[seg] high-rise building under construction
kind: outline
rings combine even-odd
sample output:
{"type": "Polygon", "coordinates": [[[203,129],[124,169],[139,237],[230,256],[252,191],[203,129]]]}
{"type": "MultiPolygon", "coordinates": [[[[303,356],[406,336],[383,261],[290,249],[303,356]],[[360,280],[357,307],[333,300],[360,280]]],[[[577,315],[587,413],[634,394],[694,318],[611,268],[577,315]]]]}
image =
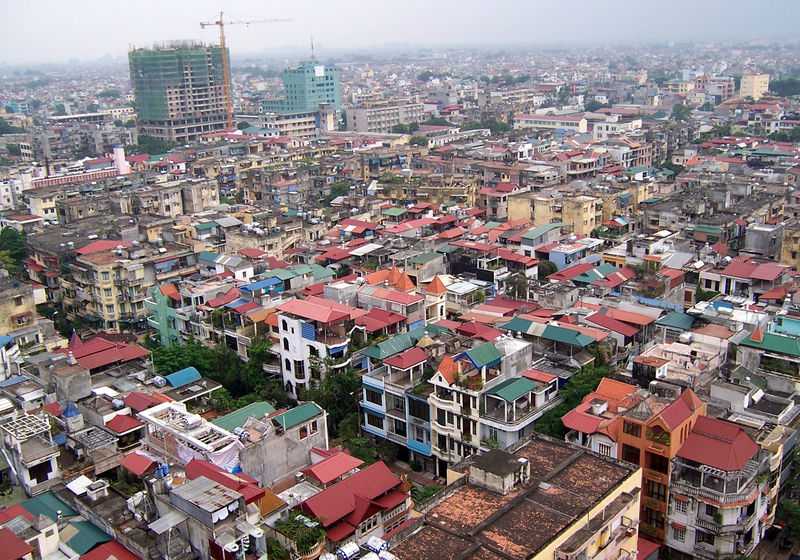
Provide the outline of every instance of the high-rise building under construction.
{"type": "Polygon", "coordinates": [[[224,129],[226,124],[226,94],[224,82],[224,68],[229,59],[223,61],[223,57],[229,57],[228,49],[189,42],[179,42],[146,49],[140,48],[129,51],[129,65],[138,118],[139,134],[181,143],[196,140],[201,134],[224,129]]]}

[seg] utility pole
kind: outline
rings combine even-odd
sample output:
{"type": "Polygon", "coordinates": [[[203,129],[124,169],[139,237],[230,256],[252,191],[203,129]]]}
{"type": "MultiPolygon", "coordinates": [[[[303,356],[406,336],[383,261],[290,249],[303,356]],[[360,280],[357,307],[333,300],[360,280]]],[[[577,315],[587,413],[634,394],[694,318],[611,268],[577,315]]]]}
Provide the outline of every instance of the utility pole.
{"type": "Polygon", "coordinates": [[[225,21],[223,17],[223,13],[221,10],[218,20],[209,22],[200,22],[201,29],[211,26],[217,26],[219,29],[219,45],[222,50],[223,78],[223,89],[225,97],[226,109],[226,128],[229,130],[233,129],[233,115],[232,84],[229,57],[227,56],[225,32],[224,30],[226,25],[245,25],[265,23],[280,23],[293,21],[290,19],[283,18],[279,19],[265,19],[241,21],[225,21]]]}

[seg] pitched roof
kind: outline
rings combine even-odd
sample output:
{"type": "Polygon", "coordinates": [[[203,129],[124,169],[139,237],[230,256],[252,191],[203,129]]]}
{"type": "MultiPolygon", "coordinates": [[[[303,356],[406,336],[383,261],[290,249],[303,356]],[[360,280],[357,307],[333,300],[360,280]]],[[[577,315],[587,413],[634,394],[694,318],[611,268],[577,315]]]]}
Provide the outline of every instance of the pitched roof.
{"type": "Polygon", "coordinates": [[[71,538],[67,542],[67,546],[79,554],[85,554],[100,544],[111,541],[111,537],[89,521],[75,521],[68,524],[72,527],[77,530],[71,538]]]}
{"type": "Polygon", "coordinates": [[[59,510],[63,517],[72,517],[79,514],[65,502],[55,495],[51,490],[23,501],[20,504],[34,516],[43,515],[54,521],[57,520],[59,510]]]}
{"type": "Polygon", "coordinates": [[[639,329],[633,326],[612,318],[610,316],[600,313],[596,313],[586,317],[587,321],[608,329],[614,332],[621,334],[626,337],[634,337],[639,331],[639,329]]]}
{"type": "Polygon", "coordinates": [[[125,456],[120,463],[121,466],[133,474],[140,477],[156,466],[156,463],[150,458],[136,452],[132,452],[125,456]]]}
{"type": "Polygon", "coordinates": [[[656,322],[657,325],[662,326],[669,327],[686,331],[690,329],[694,323],[695,319],[692,316],[682,312],[674,311],[663,317],[659,318],[656,322]]]}
{"type": "Polygon", "coordinates": [[[287,430],[306,422],[321,414],[323,411],[319,406],[312,402],[306,402],[295,407],[283,413],[273,417],[272,420],[276,422],[285,430],[287,430]]]}
{"type": "Polygon", "coordinates": [[[188,479],[193,480],[200,477],[204,477],[241,494],[245,497],[245,502],[249,504],[259,499],[265,495],[265,491],[255,482],[251,478],[227,472],[216,465],[207,461],[198,459],[193,459],[185,465],[185,472],[188,479]]]}
{"type": "Polygon", "coordinates": [[[139,557],[129,551],[122,545],[116,541],[112,540],[96,547],[84,555],[80,556],[80,560],[139,560],[139,557]]]}
{"type": "Polygon", "coordinates": [[[294,299],[281,304],[278,308],[279,312],[289,313],[306,319],[323,323],[329,323],[335,321],[344,319],[349,317],[349,313],[336,310],[332,308],[302,300],[294,299]]]}
{"type": "Polygon", "coordinates": [[[304,470],[306,474],[312,476],[324,485],[328,484],[353,470],[358,468],[364,464],[362,460],[354,457],[344,452],[338,452],[333,455],[311,466],[304,470]]]}
{"type": "Polygon", "coordinates": [[[179,388],[202,379],[198,370],[193,365],[185,368],[165,376],[164,377],[172,388],[179,388]]]}
{"type": "Polygon", "coordinates": [[[274,412],[275,408],[268,402],[264,401],[257,401],[227,414],[214,419],[212,423],[224,429],[232,432],[235,428],[243,426],[250,417],[260,419],[274,412]]]}
{"type": "MultiPolygon", "coordinates": [[[[391,472],[384,462],[379,461],[322,491],[302,503],[301,507],[318,518],[324,527],[329,527],[353,513],[359,505],[359,501],[371,501],[399,486],[402,482],[395,474],[391,472]]],[[[352,518],[348,520],[350,525],[357,526],[362,519],[352,518]]]]}
{"type": "Polygon", "coordinates": [[[594,339],[577,331],[561,327],[550,325],[546,325],[541,337],[555,342],[559,342],[583,348],[588,346],[595,342],[594,339]]]}
{"type": "Polygon", "coordinates": [[[418,364],[423,363],[427,360],[427,355],[424,350],[418,347],[414,347],[394,355],[384,360],[384,364],[400,369],[408,369],[418,364]]]}
{"type": "Polygon", "coordinates": [[[105,424],[106,428],[119,435],[127,433],[142,427],[144,425],[138,419],[126,414],[118,414],[105,424]]]}
{"type": "Polygon", "coordinates": [[[0,525],[4,524],[11,520],[21,516],[30,521],[34,520],[34,515],[20,504],[14,504],[1,510],[0,511],[0,525]]]}
{"type": "Polygon", "coordinates": [[[526,377],[508,379],[497,385],[488,391],[488,394],[496,396],[510,403],[537,389],[540,385],[534,381],[526,377]]]}
{"type": "Polygon", "coordinates": [[[800,339],[793,337],[767,332],[763,332],[759,341],[753,334],[739,343],[746,346],[788,355],[796,357],[800,357],[800,339]]]}
{"type": "Polygon", "coordinates": [[[696,421],[692,430],[677,455],[682,458],[726,471],[740,470],[758,453],[759,447],[741,427],[733,423],[706,416],[699,416],[696,421]]]}
{"type": "Polygon", "coordinates": [[[440,362],[437,368],[437,372],[441,374],[449,384],[453,384],[456,381],[459,369],[456,361],[449,355],[445,355],[440,362]]]}
{"type": "Polygon", "coordinates": [[[486,342],[486,343],[476,346],[465,352],[465,354],[475,366],[477,368],[481,368],[489,365],[502,359],[502,356],[496,347],[490,342],[486,342]]]}
{"type": "Polygon", "coordinates": [[[606,315],[616,320],[640,326],[645,326],[654,322],[655,318],[638,313],[611,308],[606,310],[606,315]]]}
{"type": "Polygon", "coordinates": [[[17,560],[23,558],[33,552],[33,547],[25,541],[20,538],[12,531],[3,526],[0,530],[0,539],[3,545],[0,551],[0,560],[17,560]]]}
{"type": "Polygon", "coordinates": [[[696,394],[690,389],[686,389],[680,396],[662,410],[659,416],[667,425],[671,430],[676,428],[690,417],[695,411],[703,406],[702,402],[696,394]]]}

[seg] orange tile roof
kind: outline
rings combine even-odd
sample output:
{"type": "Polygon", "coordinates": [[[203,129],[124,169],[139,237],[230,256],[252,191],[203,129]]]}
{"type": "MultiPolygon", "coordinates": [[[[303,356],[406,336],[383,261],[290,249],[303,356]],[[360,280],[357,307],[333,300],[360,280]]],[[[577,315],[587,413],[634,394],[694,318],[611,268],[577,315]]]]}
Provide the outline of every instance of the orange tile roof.
{"type": "Polygon", "coordinates": [[[439,364],[437,370],[445,379],[450,384],[455,383],[459,368],[452,356],[446,354],[439,364]]]}
{"type": "Polygon", "coordinates": [[[440,295],[446,293],[447,289],[438,275],[426,286],[426,292],[432,294],[436,295],[440,295]]]}

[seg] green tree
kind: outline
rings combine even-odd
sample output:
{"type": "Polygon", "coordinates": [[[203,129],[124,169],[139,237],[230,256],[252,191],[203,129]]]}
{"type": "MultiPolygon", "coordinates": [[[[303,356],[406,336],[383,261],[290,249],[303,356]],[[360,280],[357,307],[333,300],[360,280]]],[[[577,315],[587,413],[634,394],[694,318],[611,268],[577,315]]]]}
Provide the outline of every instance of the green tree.
{"type": "Polygon", "coordinates": [[[177,146],[176,143],[160,139],[147,135],[140,135],[138,138],[138,145],[128,147],[127,151],[130,153],[146,153],[152,155],[156,155],[163,154],[168,152],[177,146]]]}
{"type": "Polygon", "coordinates": [[[548,260],[544,260],[539,262],[537,267],[538,277],[539,281],[544,281],[550,275],[554,273],[558,270],[555,264],[548,260]]]}
{"type": "Polygon", "coordinates": [[[8,143],[7,148],[9,155],[16,156],[21,156],[21,149],[19,145],[17,144],[9,144],[8,143]]]}
{"type": "Polygon", "coordinates": [[[66,115],[66,109],[64,104],[62,103],[57,103],[54,107],[54,115],[57,116],[62,116],[66,115]]]}
{"type": "Polygon", "coordinates": [[[127,128],[134,128],[136,125],[135,120],[131,119],[124,123],[124,126],[127,128]]]}
{"type": "Polygon", "coordinates": [[[237,129],[240,130],[244,130],[251,127],[250,123],[246,121],[241,121],[237,123],[237,129]]]}
{"type": "Polygon", "coordinates": [[[512,296],[517,299],[527,299],[528,291],[528,279],[524,272],[518,272],[511,277],[507,287],[507,289],[512,296]]]}
{"type": "Polygon", "coordinates": [[[416,135],[411,137],[409,144],[415,146],[427,146],[428,144],[428,140],[426,137],[422,136],[416,136],[416,135]]]}
{"type": "Polygon", "coordinates": [[[97,95],[98,98],[113,99],[119,98],[121,95],[121,90],[110,88],[100,91],[97,95]]]}
{"type": "Polygon", "coordinates": [[[432,117],[423,123],[427,125],[442,126],[453,126],[453,124],[445,119],[440,117],[432,117]]]}
{"type": "Polygon", "coordinates": [[[563,389],[558,393],[563,400],[559,405],[545,413],[534,425],[534,430],[558,439],[563,439],[565,431],[561,418],[579,404],[580,404],[585,396],[596,389],[601,380],[610,372],[607,366],[590,366],[582,369],[570,379],[563,389]]]}
{"type": "Polygon", "coordinates": [[[361,388],[361,378],[352,369],[344,368],[340,370],[329,370],[319,387],[308,390],[302,392],[301,400],[312,400],[326,410],[328,415],[328,426],[332,437],[336,437],[339,433],[340,425],[353,411],[358,410],[358,398],[361,388]]]}
{"type": "Polygon", "coordinates": [[[24,132],[24,129],[10,125],[6,119],[0,117],[0,135],[19,133],[24,132]]]}
{"type": "Polygon", "coordinates": [[[602,108],[606,108],[611,105],[602,103],[595,100],[591,100],[585,104],[585,110],[589,112],[593,112],[598,110],[602,108]]]}
{"type": "Polygon", "coordinates": [[[691,114],[691,109],[687,106],[683,104],[679,103],[674,105],[673,106],[671,115],[671,119],[678,121],[684,121],[688,120],[691,114]]]}
{"type": "Polygon", "coordinates": [[[781,97],[800,95],[800,78],[791,77],[784,79],[770,81],[769,87],[770,91],[781,97]]]}
{"type": "Polygon", "coordinates": [[[23,263],[27,256],[27,250],[25,242],[25,236],[13,228],[7,227],[0,230],[0,261],[3,267],[7,269],[10,274],[20,274],[24,268],[23,263]]]}
{"type": "Polygon", "coordinates": [[[113,122],[114,126],[118,127],[122,127],[124,126],[124,122],[123,121],[119,119],[115,119],[113,122]]]}

